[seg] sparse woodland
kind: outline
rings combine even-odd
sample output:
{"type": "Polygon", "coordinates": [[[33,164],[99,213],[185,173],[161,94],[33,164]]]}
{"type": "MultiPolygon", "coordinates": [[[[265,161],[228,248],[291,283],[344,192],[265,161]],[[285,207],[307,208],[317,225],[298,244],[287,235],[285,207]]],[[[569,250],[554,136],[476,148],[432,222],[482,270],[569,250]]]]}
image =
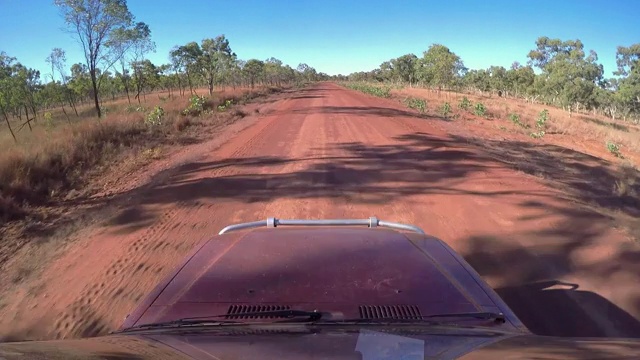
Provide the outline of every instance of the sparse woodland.
{"type": "Polygon", "coordinates": [[[627,46],[618,46],[616,55],[617,67],[613,78],[605,78],[602,65],[598,63],[598,55],[593,51],[586,51],[583,43],[579,40],[568,40],[552,39],[544,36],[537,39],[535,46],[528,54],[529,61],[526,66],[515,61],[509,69],[499,66],[478,70],[466,68],[462,59],[447,47],[440,44],[434,44],[419,57],[411,53],[382,63],[378,68],[371,71],[354,73],[336,78],[343,81],[364,81],[405,85],[466,92],[494,93],[501,96],[523,98],[529,101],[562,108],[569,112],[591,113],[637,123],[640,119],[640,43],[627,46]]]}
{"type": "Polygon", "coordinates": [[[155,152],[159,144],[175,141],[178,133],[193,125],[208,126],[221,122],[220,116],[244,117],[240,110],[228,111],[229,107],[284,87],[297,86],[313,81],[326,80],[328,76],[303,63],[294,68],[275,58],[242,60],[232,49],[232,43],[222,34],[213,37],[174,46],[167,55],[167,64],[155,64],[148,59],[149,54],[156,51],[151,28],[131,14],[125,0],[54,0],[65,23],[70,36],[76,39],[84,55],[84,61],[69,64],[65,50],[52,44],[51,54],[44,59],[50,70],[44,73],[26,66],[10,54],[0,50],[0,138],[4,150],[0,155],[0,220],[5,221],[24,218],[31,213],[30,208],[46,204],[54,195],[82,186],[86,171],[116,158],[119,154],[128,150],[155,152]]]}

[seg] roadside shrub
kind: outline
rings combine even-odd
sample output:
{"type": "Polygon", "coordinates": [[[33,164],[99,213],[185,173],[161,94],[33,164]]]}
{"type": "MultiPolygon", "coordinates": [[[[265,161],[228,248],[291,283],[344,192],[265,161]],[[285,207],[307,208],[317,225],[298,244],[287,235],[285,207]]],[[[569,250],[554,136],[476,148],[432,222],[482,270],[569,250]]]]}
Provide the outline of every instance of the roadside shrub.
{"type": "Polygon", "coordinates": [[[387,86],[374,86],[366,84],[358,83],[347,83],[345,86],[348,88],[355,90],[375,96],[379,97],[388,98],[391,96],[390,91],[391,89],[387,86]]]}
{"type": "Polygon", "coordinates": [[[191,115],[196,116],[200,115],[203,111],[206,103],[207,98],[203,96],[196,95],[192,95],[189,99],[189,103],[187,108],[183,110],[182,115],[191,115]]]}
{"type": "Polygon", "coordinates": [[[548,111],[549,110],[545,109],[540,112],[536,121],[536,127],[540,129],[544,129],[546,125],[546,121],[548,120],[548,111]]]}
{"type": "Polygon", "coordinates": [[[155,106],[155,107],[147,116],[144,123],[150,126],[157,126],[162,124],[162,118],[164,117],[165,113],[163,108],[158,106],[155,106]]]}
{"type": "Polygon", "coordinates": [[[467,110],[468,110],[471,108],[472,104],[469,99],[465,96],[466,97],[463,97],[458,105],[459,108],[466,111],[467,110]]]}
{"type": "Polygon", "coordinates": [[[127,113],[140,112],[145,112],[148,110],[144,107],[142,106],[136,106],[130,105],[126,107],[125,110],[127,113]]]}
{"type": "Polygon", "coordinates": [[[43,115],[46,130],[49,131],[53,129],[54,125],[52,114],[53,113],[46,111],[43,115]]]}
{"type": "Polygon", "coordinates": [[[536,120],[536,127],[538,131],[530,134],[531,137],[536,139],[541,138],[545,135],[546,123],[548,119],[548,110],[544,109],[539,114],[537,119],[536,120]]]}
{"type": "Polygon", "coordinates": [[[610,153],[619,158],[624,158],[620,151],[620,146],[610,141],[606,143],[607,148],[610,153]]]}
{"type": "Polygon", "coordinates": [[[424,114],[426,111],[426,101],[423,99],[421,99],[409,97],[409,98],[405,99],[405,105],[410,108],[418,110],[420,113],[424,114]]]}
{"type": "Polygon", "coordinates": [[[514,124],[519,126],[523,128],[529,128],[529,125],[525,124],[520,121],[520,117],[518,114],[512,113],[510,114],[509,115],[509,120],[514,124]]]}
{"type": "Polygon", "coordinates": [[[484,117],[486,114],[486,107],[481,103],[476,103],[475,107],[474,108],[474,114],[478,116],[484,117]]]}
{"type": "Polygon", "coordinates": [[[446,118],[450,115],[451,111],[451,107],[449,103],[447,102],[446,102],[441,106],[440,110],[440,114],[444,117],[446,118]]]}
{"type": "Polygon", "coordinates": [[[233,101],[230,99],[228,99],[224,101],[224,103],[217,106],[218,111],[224,111],[233,105],[233,101]]]}

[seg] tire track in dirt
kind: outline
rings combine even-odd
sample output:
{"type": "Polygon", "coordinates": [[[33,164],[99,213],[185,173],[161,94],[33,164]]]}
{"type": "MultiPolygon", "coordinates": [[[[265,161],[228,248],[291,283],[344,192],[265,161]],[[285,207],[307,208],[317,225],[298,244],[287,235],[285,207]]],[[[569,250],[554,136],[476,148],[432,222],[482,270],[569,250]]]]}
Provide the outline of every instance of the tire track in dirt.
{"type": "MultiPolygon", "coordinates": [[[[183,257],[175,255],[186,253],[200,242],[212,236],[230,220],[215,221],[220,218],[215,201],[207,204],[206,200],[182,201],[172,202],[159,209],[143,200],[143,206],[150,207],[142,212],[154,211],[163,213],[153,224],[134,236],[129,236],[118,245],[119,249],[126,248],[124,254],[112,256],[113,260],[106,270],[87,285],[70,308],[58,316],[61,320],[55,327],[55,337],[62,338],[72,335],[97,335],[108,329],[117,327],[119,323],[97,325],[97,321],[85,321],[92,318],[88,311],[88,304],[93,303],[93,311],[110,306],[125,304],[130,308],[140,301],[146,292],[151,290],[153,284],[161,278],[161,274],[172,270],[183,257]],[[197,220],[197,232],[192,219],[213,219],[203,221],[197,220]],[[97,283],[98,279],[109,279],[108,282],[97,283]],[[71,321],[76,326],[68,326],[71,321]],[[143,280],[136,280],[137,276],[143,280]],[[150,278],[156,280],[151,283],[150,278]]],[[[272,136],[274,131],[272,124],[277,118],[268,117],[247,130],[242,136],[246,141],[231,141],[216,158],[206,157],[199,162],[207,162],[220,159],[243,159],[255,149],[265,145],[265,140],[272,136]]],[[[214,178],[243,172],[232,165],[199,172],[197,176],[189,177],[175,176],[170,178],[165,185],[160,185],[149,193],[172,191],[171,186],[179,177],[179,181],[196,181],[204,176],[214,178]]],[[[108,237],[115,235],[118,230],[104,234],[108,237]]],[[[291,102],[284,100],[283,107],[291,102]]],[[[222,219],[231,215],[227,213],[222,219]]]]}
{"type": "MultiPolygon", "coordinates": [[[[45,326],[38,326],[47,332],[30,329],[24,330],[23,334],[31,338],[65,338],[71,336],[93,336],[119,326],[124,316],[163,275],[168,272],[198,243],[212,236],[232,219],[226,220],[232,213],[217,214],[219,204],[197,200],[189,201],[172,201],[166,204],[156,204],[153,195],[167,190],[165,184],[158,184],[144,193],[138,205],[125,208],[123,222],[127,223],[126,217],[140,213],[156,218],[139,229],[128,230],[126,225],[108,226],[92,231],[86,231],[83,235],[92,238],[91,244],[68,254],[52,265],[51,274],[63,274],[63,279],[46,279],[43,291],[47,298],[45,306],[38,306],[36,313],[23,311],[22,317],[30,317],[45,326]],[[114,317],[108,307],[123,309],[120,316],[114,317]],[[58,286],[66,288],[64,293],[53,291],[58,286]],[[80,259],[90,257],[95,261],[87,262],[80,259]],[[53,323],[47,330],[46,323],[53,323]],[[77,278],[77,274],[82,274],[82,279],[77,278]]],[[[256,125],[247,129],[220,150],[216,156],[203,158],[198,162],[217,161],[228,159],[241,159],[261,145],[275,132],[271,125],[276,116],[263,116],[256,125]]],[[[192,180],[205,176],[216,177],[243,172],[232,163],[199,173],[192,180]]],[[[178,172],[178,176],[172,176],[166,182],[170,185],[173,181],[188,180],[178,172]]],[[[291,101],[284,99],[279,106],[287,108],[291,101]]],[[[22,327],[27,328],[30,322],[25,322],[22,327]]]]}

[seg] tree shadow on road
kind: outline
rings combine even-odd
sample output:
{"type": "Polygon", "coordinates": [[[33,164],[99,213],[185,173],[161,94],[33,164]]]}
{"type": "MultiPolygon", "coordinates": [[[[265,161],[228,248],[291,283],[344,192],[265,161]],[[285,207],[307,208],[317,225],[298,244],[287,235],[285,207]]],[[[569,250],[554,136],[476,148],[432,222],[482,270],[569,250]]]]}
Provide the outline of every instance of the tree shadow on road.
{"type": "Polygon", "coordinates": [[[339,114],[353,116],[373,117],[396,118],[416,118],[426,120],[433,120],[450,121],[449,119],[431,114],[422,114],[418,112],[407,110],[401,110],[396,108],[386,107],[356,106],[319,106],[315,107],[311,107],[294,110],[293,111],[289,110],[285,113],[304,114],[339,114]]]}
{"type": "MultiPolygon", "coordinates": [[[[463,186],[471,176],[507,166],[545,179],[547,184],[561,190],[565,199],[586,205],[594,205],[636,216],[640,207],[632,192],[620,195],[612,193],[612,186],[620,175],[605,161],[563,147],[522,142],[482,140],[457,136],[435,136],[423,133],[406,133],[395,138],[393,144],[373,145],[356,142],[346,142],[329,145],[335,156],[292,159],[264,156],[194,162],[158,174],[152,185],[142,191],[138,189],[118,195],[116,201],[126,202],[126,208],[112,220],[124,230],[134,230],[151,223],[155,215],[144,209],[147,205],[176,204],[186,207],[201,201],[256,203],[285,198],[296,199],[325,199],[337,198],[360,203],[381,205],[412,195],[449,195],[454,202],[456,196],[475,195],[498,201],[501,196],[520,195],[538,199],[523,201],[517,205],[524,209],[540,209],[538,218],[528,217],[519,220],[541,220],[547,217],[561,216],[564,222],[533,232],[509,234],[513,238],[529,239],[530,248],[503,245],[518,242],[508,238],[495,239],[484,235],[468,238],[468,249],[461,253],[482,276],[501,277],[503,284],[498,291],[534,331],[565,336],[600,336],[604,333],[581,318],[589,316],[582,309],[591,307],[605,313],[617,324],[617,331],[624,336],[640,337],[635,319],[597,293],[574,289],[548,290],[540,285],[540,281],[558,281],[575,272],[588,273],[595,279],[607,279],[615,274],[624,272],[626,276],[640,283],[640,253],[637,248],[611,255],[608,261],[588,264],[576,264],[573,258],[602,235],[611,220],[608,216],[576,204],[558,208],[544,201],[560,196],[558,190],[541,190],[535,193],[508,189],[472,189],[463,186]],[[544,312],[550,306],[569,310],[573,303],[577,304],[571,312],[577,317],[576,323],[586,323],[585,328],[561,326],[568,320],[555,312],[544,312]],[[532,314],[527,313],[532,299],[538,299],[540,304],[532,314]],[[283,165],[296,163],[295,170],[282,172],[283,165]],[[546,327],[537,323],[538,319],[552,325],[546,327]]],[[[301,111],[339,113],[386,117],[409,116],[404,111],[387,108],[322,108],[301,111]]],[[[640,299],[634,299],[637,305],[633,312],[640,315],[640,299]]],[[[98,206],[102,199],[84,200],[98,206]]]]}
{"type": "Polygon", "coordinates": [[[640,173],[632,168],[614,169],[611,163],[593,156],[557,145],[532,143],[520,141],[502,141],[452,136],[452,139],[470,144],[482,149],[493,160],[519,171],[545,179],[547,184],[568,192],[568,195],[586,205],[594,205],[611,210],[619,211],[634,217],[640,217],[640,173]],[[627,188],[621,189],[617,188],[618,186],[627,188]]]}

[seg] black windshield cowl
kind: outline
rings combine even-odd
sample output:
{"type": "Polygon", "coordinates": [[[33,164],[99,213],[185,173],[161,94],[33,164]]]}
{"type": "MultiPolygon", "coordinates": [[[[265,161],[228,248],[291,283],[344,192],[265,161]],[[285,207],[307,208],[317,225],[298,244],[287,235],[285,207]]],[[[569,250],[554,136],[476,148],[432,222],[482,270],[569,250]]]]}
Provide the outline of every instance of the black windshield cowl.
{"type": "Polygon", "coordinates": [[[381,318],[367,319],[363,318],[347,319],[338,319],[332,318],[331,314],[318,311],[292,310],[248,312],[200,317],[185,318],[172,321],[139,325],[123,331],[146,329],[191,327],[206,326],[227,326],[232,325],[237,326],[248,325],[247,320],[258,320],[273,319],[273,321],[265,324],[307,323],[320,325],[361,324],[379,325],[396,324],[439,325],[450,325],[461,321],[480,320],[492,320],[497,324],[506,323],[505,317],[502,313],[484,312],[477,312],[428,315],[402,319],[394,318],[381,318]],[[241,318],[246,321],[220,320],[215,320],[219,318],[241,318]]]}
{"type": "MultiPolygon", "coordinates": [[[[286,309],[288,310],[273,310],[267,311],[247,312],[233,313],[235,314],[218,315],[214,317],[223,317],[226,319],[235,319],[242,318],[246,319],[261,318],[268,318],[303,319],[310,321],[316,321],[327,315],[316,310],[310,311],[286,309]]],[[[191,320],[195,318],[187,318],[191,320]]]]}

